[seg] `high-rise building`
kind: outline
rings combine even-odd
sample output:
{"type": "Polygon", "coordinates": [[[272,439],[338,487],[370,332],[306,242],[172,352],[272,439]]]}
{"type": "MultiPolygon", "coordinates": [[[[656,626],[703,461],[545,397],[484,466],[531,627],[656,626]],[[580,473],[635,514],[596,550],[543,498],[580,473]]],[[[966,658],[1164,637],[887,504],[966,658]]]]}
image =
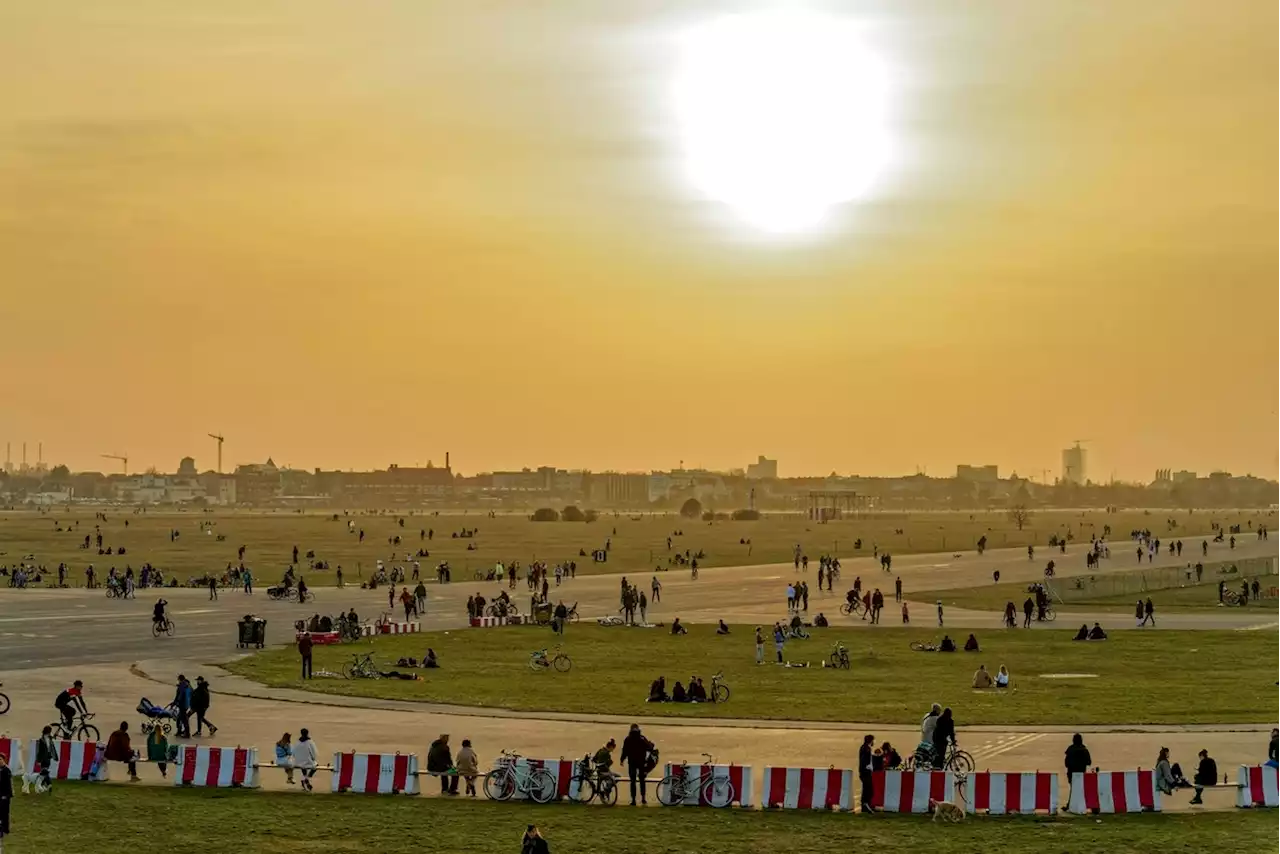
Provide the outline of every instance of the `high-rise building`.
{"type": "Polygon", "coordinates": [[[1062,482],[1077,485],[1084,485],[1086,481],[1086,451],[1078,441],[1073,447],[1062,450],[1062,482]]]}

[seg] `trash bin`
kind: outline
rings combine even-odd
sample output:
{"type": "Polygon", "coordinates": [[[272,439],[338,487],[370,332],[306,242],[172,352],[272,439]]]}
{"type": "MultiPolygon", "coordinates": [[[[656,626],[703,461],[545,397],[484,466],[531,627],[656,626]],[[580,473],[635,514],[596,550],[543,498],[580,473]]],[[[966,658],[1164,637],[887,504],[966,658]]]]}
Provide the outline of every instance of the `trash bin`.
{"type": "Polygon", "coordinates": [[[246,615],[238,624],[238,647],[245,648],[252,646],[263,648],[265,644],[266,620],[252,615],[246,615]]]}

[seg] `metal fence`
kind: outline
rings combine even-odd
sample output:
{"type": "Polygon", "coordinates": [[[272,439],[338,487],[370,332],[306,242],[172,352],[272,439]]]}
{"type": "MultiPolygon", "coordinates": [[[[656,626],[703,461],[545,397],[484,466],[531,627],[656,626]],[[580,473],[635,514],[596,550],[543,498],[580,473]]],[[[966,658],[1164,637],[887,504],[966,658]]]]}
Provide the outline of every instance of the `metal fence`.
{"type": "Polygon", "coordinates": [[[1232,561],[1223,561],[1204,564],[1201,576],[1197,578],[1194,561],[1181,567],[1157,567],[1112,573],[1067,577],[1052,582],[1052,591],[1055,598],[1064,603],[1089,601],[1105,597],[1137,594],[1200,585],[1215,588],[1220,580],[1225,580],[1230,588],[1238,587],[1241,579],[1264,579],[1262,586],[1269,589],[1276,586],[1275,578],[1280,571],[1280,561],[1274,557],[1256,557],[1232,561]]]}

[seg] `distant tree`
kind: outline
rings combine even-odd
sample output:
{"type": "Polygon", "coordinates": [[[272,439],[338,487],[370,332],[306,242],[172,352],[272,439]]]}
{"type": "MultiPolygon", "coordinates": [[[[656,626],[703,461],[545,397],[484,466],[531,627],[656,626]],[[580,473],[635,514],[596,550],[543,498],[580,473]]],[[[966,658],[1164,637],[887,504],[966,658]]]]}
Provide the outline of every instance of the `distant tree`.
{"type": "Polygon", "coordinates": [[[681,516],[688,518],[695,519],[701,516],[703,511],[701,503],[695,498],[688,498],[682,505],[680,509],[681,516]]]}
{"type": "Polygon", "coordinates": [[[554,522],[559,520],[559,514],[554,508],[544,507],[537,510],[531,515],[531,520],[535,522],[554,522]]]}
{"type": "Polygon", "coordinates": [[[570,522],[585,522],[585,515],[582,510],[575,505],[569,505],[564,508],[560,514],[561,521],[570,522]]]}
{"type": "Polygon", "coordinates": [[[1024,505],[1019,504],[1011,508],[1008,512],[1008,516],[1009,520],[1016,524],[1019,531],[1023,530],[1026,523],[1031,519],[1032,515],[1031,511],[1024,505]]]}
{"type": "Polygon", "coordinates": [[[70,477],[70,473],[69,469],[66,465],[60,464],[51,468],[50,477],[54,480],[61,481],[70,477]]]}
{"type": "Polygon", "coordinates": [[[584,510],[584,521],[588,523],[595,522],[599,517],[599,512],[593,509],[584,510]]]}
{"type": "Polygon", "coordinates": [[[715,514],[711,510],[705,511],[701,514],[701,520],[709,522],[715,520],[715,514]]]}
{"type": "Polygon", "coordinates": [[[760,511],[753,509],[739,509],[732,512],[731,518],[736,521],[758,521],[761,517],[760,511]]]}

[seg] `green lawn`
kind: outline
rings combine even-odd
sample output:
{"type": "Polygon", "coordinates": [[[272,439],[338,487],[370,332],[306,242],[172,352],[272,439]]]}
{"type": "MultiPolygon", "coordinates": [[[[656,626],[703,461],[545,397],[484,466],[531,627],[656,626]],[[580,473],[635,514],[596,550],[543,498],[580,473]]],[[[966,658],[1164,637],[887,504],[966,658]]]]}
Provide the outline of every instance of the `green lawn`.
{"type": "MultiPolygon", "coordinates": [[[[329,693],[519,709],[596,713],[906,723],[935,700],[952,705],[961,724],[1065,724],[1255,722],[1274,718],[1277,659],[1274,633],[1256,632],[1116,632],[1104,643],[1073,643],[1071,631],[979,630],[982,653],[929,654],[910,651],[908,641],[940,638],[936,629],[815,629],[811,641],[788,641],[784,657],[813,664],[807,669],[755,665],[752,626],[734,626],[730,636],[715,636],[713,626],[691,626],[687,636],[673,637],[665,629],[603,628],[592,624],[571,626],[563,645],[574,661],[570,673],[532,672],[527,665],[530,651],[555,643],[550,629],[531,627],[465,630],[383,638],[354,647],[373,654],[387,668],[401,656],[421,658],[428,645],[438,652],[443,669],[423,672],[422,681],[315,679],[303,685],[298,679],[298,656],[293,648],[271,650],[233,662],[229,669],[262,683],[329,693]],[[651,704],[644,702],[651,680],[665,674],[669,686],[696,673],[709,687],[711,674],[721,669],[733,694],[728,704],[651,704]],[[1013,675],[1014,692],[974,692],[970,680],[980,662],[993,671],[1004,663],[1013,675]],[[851,649],[852,670],[840,671],[819,667],[837,638],[851,649]],[[1068,680],[1039,678],[1046,673],[1097,673],[1099,678],[1068,680]],[[1151,696],[1178,697],[1177,703],[1151,704],[1151,696]]],[[[339,672],[353,647],[316,647],[314,667],[339,672]]],[[[770,641],[765,658],[774,658],[770,641]]],[[[966,634],[953,637],[962,646],[966,634]]]]}
{"type": "Polygon", "coordinates": [[[644,809],[530,805],[415,798],[173,789],[70,784],[58,786],[52,796],[20,796],[13,802],[13,835],[5,839],[5,854],[47,854],[58,851],[89,851],[95,854],[245,854],[314,854],[318,852],[400,854],[505,854],[518,851],[526,824],[538,823],[554,854],[676,854],[708,848],[724,852],[819,854],[851,849],[963,854],[981,851],[1021,854],[1098,851],[1110,854],[1147,854],[1152,851],[1275,850],[1277,840],[1275,811],[1260,810],[1172,815],[1145,814],[1104,818],[972,818],[961,826],[936,824],[922,816],[856,816],[812,813],[695,809],[644,809]]]}
{"type": "MultiPolygon", "coordinates": [[[[311,586],[332,584],[335,569],[341,564],[348,583],[369,576],[378,560],[406,564],[405,556],[424,548],[430,556],[417,558],[428,575],[441,560],[452,564],[455,580],[468,579],[477,568],[491,568],[495,562],[576,561],[580,572],[630,572],[665,567],[676,553],[705,551],[701,564],[710,567],[791,561],[796,543],[815,561],[823,553],[871,556],[874,545],[895,555],[970,550],[984,533],[991,548],[1045,544],[1051,534],[1071,531],[1080,542],[1109,524],[1117,537],[1135,528],[1165,526],[1164,514],[1041,511],[1021,531],[1002,513],[884,513],[817,525],[798,515],[769,515],[757,522],[687,520],[675,514],[603,514],[596,523],[533,523],[524,514],[489,517],[483,512],[437,516],[426,514],[339,515],[280,511],[153,511],[136,515],[126,510],[108,509],[106,523],[95,520],[91,509],[52,508],[47,514],[13,510],[0,511],[0,565],[13,565],[29,554],[52,570],[65,561],[71,568],[70,582],[83,585],[85,567],[92,562],[103,576],[108,568],[154,564],[182,580],[238,562],[238,546],[246,546],[245,560],[262,586],[279,578],[297,546],[301,565],[308,566],[307,551],[330,564],[330,571],[303,570],[311,586]],[[85,535],[94,536],[100,525],[104,548],[126,547],[126,555],[97,555],[96,540],[90,550],[80,548],[85,535]],[[608,562],[594,565],[588,555],[610,542],[608,562]],[[465,528],[477,531],[475,537],[453,538],[465,528]],[[201,529],[201,523],[213,523],[210,534],[201,529]],[[419,538],[427,530],[434,532],[432,539],[419,538]],[[399,546],[387,541],[399,535],[399,546]]],[[[1223,513],[1220,518],[1211,513],[1180,514],[1178,536],[1193,537],[1216,517],[1225,524],[1245,524],[1262,513],[1223,513]]]]}

